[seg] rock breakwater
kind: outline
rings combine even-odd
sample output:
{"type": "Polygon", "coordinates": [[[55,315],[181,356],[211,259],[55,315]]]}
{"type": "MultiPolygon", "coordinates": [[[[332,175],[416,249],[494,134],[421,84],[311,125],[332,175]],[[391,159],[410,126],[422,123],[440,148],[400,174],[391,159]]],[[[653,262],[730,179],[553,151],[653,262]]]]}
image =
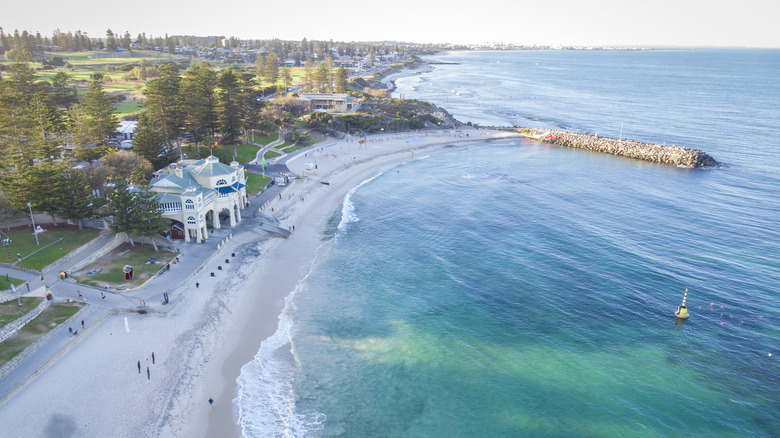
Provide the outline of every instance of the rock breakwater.
{"type": "Polygon", "coordinates": [[[577,148],[625,157],[659,163],[693,167],[717,166],[718,162],[706,153],[700,150],[676,146],[659,145],[627,140],[621,140],[617,139],[557,130],[524,129],[520,132],[528,137],[541,141],[566,147],[577,148]]]}

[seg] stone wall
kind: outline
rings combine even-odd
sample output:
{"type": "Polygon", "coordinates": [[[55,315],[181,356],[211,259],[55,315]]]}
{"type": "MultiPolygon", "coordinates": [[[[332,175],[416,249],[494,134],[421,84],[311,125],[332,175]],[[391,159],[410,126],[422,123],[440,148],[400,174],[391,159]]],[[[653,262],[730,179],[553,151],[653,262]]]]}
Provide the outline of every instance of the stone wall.
{"type": "Polygon", "coordinates": [[[527,130],[524,134],[537,140],[566,147],[577,148],[658,163],[695,167],[717,166],[718,162],[706,153],[700,150],[674,146],[669,146],[603,137],[597,137],[593,135],[581,134],[564,131],[551,131],[534,129],[527,130]]]}
{"type": "Polygon", "coordinates": [[[11,322],[0,329],[0,342],[1,342],[8,338],[25,325],[40,314],[43,310],[49,306],[50,301],[44,299],[38,306],[19,318],[11,322]]]}
{"type": "Polygon", "coordinates": [[[102,257],[118,246],[129,241],[128,234],[121,232],[116,234],[113,240],[108,244],[98,250],[90,256],[75,264],[70,268],[71,272],[75,272],[89,265],[102,257]]]}
{"type": "MultiPolygon", "coordinates": [[[[88,306],[84,306],[75,314],[59,325],[54,328],[27,347],[13,358],[1,366],[0,367],[0,380],[12,371],[22,362],[30,356],[39,348],[48,342],[61,331],[66,327],[73,325],[74,321],[78,320],[81,313],[85,311],[88,306]]],[[[43,303],[49,303],[45,299],[43,303]]]]}

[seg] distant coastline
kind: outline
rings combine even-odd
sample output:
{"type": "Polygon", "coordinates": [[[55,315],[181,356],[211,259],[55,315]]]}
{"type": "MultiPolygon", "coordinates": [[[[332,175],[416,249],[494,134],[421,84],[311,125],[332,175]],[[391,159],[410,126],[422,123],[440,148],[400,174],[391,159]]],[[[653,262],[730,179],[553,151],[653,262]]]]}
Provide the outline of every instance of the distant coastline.
{"type": "MultiPolygon", "coordinates": [[[[514,127],[526,137],[539,141],[566,147],[577,148],[656,163],[690,167],[710,167],[720,165],[717,161],[704,151],[673,145],[669,146],[629,140],[617,139],[562,130],[549,130],[525,127],[514,127]]],[[[441,61],[425,61],[415,56],[415,61],[407,63],[404,67],[396,70],[381,79],[390,92],[396,91],[395,81],[400,78],[416,75],[432,71],[435,65],[457,65],[461,63],[441,61]]]]}

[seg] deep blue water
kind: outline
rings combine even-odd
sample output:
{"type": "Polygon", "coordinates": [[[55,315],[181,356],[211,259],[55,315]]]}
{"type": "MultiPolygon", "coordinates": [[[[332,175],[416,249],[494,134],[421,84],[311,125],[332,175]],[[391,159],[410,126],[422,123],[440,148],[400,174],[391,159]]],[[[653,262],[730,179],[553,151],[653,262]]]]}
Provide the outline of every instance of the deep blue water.
{"type": "Polygon", "coordinates": [[[517,437],[736,436],[774,437],[780,435],[780,314],[778,288],[780,281],[780,172],[777,141],[780,122],[780,50],[673,50],[632,52],[469,52],[438,55],[434,59],[459,63],[399,80],[397,94],[432,101],[450,110],[458,119],[486,125],[553,126],[610,136],[622,135],[637,140],[680,144],[705,150],[722,163],[720,168],[692,169],[658,165],[520,140],[458,148],[402,165],[368,181],[348,196],[342,211],[334,217],[312,272],[289,297],[278,334],[264,341],[256,361],[241,370],[242,423],[247,436],[517,437]],[[673,315],[687,287],[691,318],[680,325],[673,315]]]}

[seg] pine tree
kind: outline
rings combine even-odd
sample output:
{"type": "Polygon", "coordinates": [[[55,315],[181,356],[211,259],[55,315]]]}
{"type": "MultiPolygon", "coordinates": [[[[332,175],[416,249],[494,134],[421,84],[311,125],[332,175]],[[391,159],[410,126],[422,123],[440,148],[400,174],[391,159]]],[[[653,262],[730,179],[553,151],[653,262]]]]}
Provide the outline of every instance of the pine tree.
{"type": "Polygon", "coordinates": [[[162,210],[156,193],[148,186],[142,186],[135,193],[135,202],[137,206],[137,211],[140,219],[137,223],[135,230],[136,234],[142,237],[146,236],[150,237],[155,251],[159,251],[154,238],[155,236],[170,228],[170,221],[166,219],[162,218],[162,210]]]}
{"type": "Polygon", "coordinates": [[[248,134],[250,129],[256,129],[258,124],[260,112],[264,102],[257,101],[255,89],[255,81],[252,73],[238,73],[237,75],[239,88],[238,101],[239,119],[240,117],[241,127],[246,137],[246,142],[249,142],[248,134]]]}
{"type": "Polygon", "coordinates": [[[62,199],[66,201],[59,206],[59,214],[66,219],[78,220],[79,229],[82,230],[82,219],[87,218],[93,215],[95,210],[93,203],[92,190],[87,181],[86,176],[79,171],[72,169],[66,169],[63,175],[62,186],[62,199]]]}
{"type": "Polygon", "coordinates": [[[115,36],[115,35],[110,28],[106,32],[106,41],[105,46],[108,51],[116,51],[117,49],[117,44],[115,36]]]}
{"type": "Polygon", "coordinates": [[[110,226],[111,231],[115,233],[127,232],[131,246],[135,245],[130,235],[136,230],[137,225],[141,219],[139,213],[139,209],[135,199],[135,195],[125,179],[120,178],[116,180],[114,191],[109,196],[110,201],[109,206],[109,210],[113,217],[110,226]]]}
{"type": "Polygon", "coordinates": [[[125,49],[128,50],[130,49],[130,46],[132,42],[132,38],[129,32],[125,31],[124,35],[121,39],[120,46],[125,49]]]}
{"type": "Polygon", "coordinates": [[[181,86],[184,105],[187,109],[184,119],[188,137],[196,143],[196,148],[209,135],[213,136],[217,129],[218,120],[217,109],[217,97],[215,91],[217,84],[217,74],[209,63],[201,63],[188,69],[185,73],[181,86]]]}
{"type": "Polygon", "coordinates": [[[51,215],[53,226],[57,226],[56,216],[60,215],[66,203],[73,202],[67,195],[64,184],[64,174],[66,169],[65,165],[57,162],[49,161],[42,161],[37,164],[30,167],[25,183],[29,185],[29,197],[32,209],[38,211],[45,211],[51,215]]]}
{"type": "Polygon", "coordinates": [[[91,76],[92,80],[81,102],[82,117],[85,117],[82,135],[82,141],[87,141],[83,145],[92,143],[97,144],[101,143],[108,137],[112,136],[116,131],[118,125],[118,121],[111,100],[103,88],[102,84],[104,76],[100,73],[93,73],[91,76]]]}
{"type": "Polygon", "coordinates": [[[324,62],[320,62],[317,67],[315,74],[315,79],[317,91],[321,93],[327,91],[330,86],[329,82],[330,78],[330,73],[329,73],[327,64],[324,62]]]}
{"type": "Polygon", "coordinates": [[[289,87],[292,82],[292,72],[290,67],[284,67],[282,68],[281,73],[281,77],[283,82],[284,88],[283,96],[284,95],[286,95],[289,87]]]}
{"type": "Polygon", "coordinates": [[[224,137],[224,143],[233,145],[233,154],[234,160],[236,155],[236,143],[240,135],[241,123],[238,104],[240,91],[237,75],[230,69],[221,72],[223,73],[219,75],[217,92],[219,100],[219,113],[220,129],[224,137]]]}
{"type": "Polygon", "coordinates": [[[347,93],[347,81],[348,75],[346,69],[342,66],[336,70],[336,74],[335,87],[337,93],[347,93]]]}
{"type": "Polygon", "coordinates": [[[166,145],[164,136],[161,129],[155,125],[145,110],[139,116],[138,123],[134,132],[133,141],[133,151],[137,154],[149,161],[154,169],[159,169],[168,165],[172,162],[176,161],[178,153],[175,148],[166,145]]]}
{"type": "Polygon", "coordinates": [[[279,76],[279,71],[277,54],[273,51],[270,51],[267,56],[265,60],[265,72],[264,76],[265,82],[271,85],[271,86],[275,85],[278,80],[279,76]]]}
{"type": "Polygon", "coordinates": [[[149,81],[144,92],[146,99],[143,104],[156,125],[161,128],[167,144],[178,137],[183,124],[183,115],[180,90],[181,82],[177,67],[172,64],[166,64],[158,67],[159,78],[149,81]]]}
{"type": "Polygon", "coordinates": [[[0,161],[0,165],[2,165],[2,172],[0,172],[0,188],[2,188],[2,192],[7,198],[10,205],[17,210],[24,210],[28,209],[27,203],[33,201],[33,196],[31,176],[31,167],[28,161],[18,154],[11,154],[9,159],[0,161]]]}
{"type": "Polygon", "coordinates": [[[26,63],[14,63],[7,68],[12,75],[9,79],[0,80],[0,139],[0,152],[7,154],[18,154],[30,163],[35,159],[41,159],[59,155],[57,145],[61,143],[61,136],[64,131],[64,124],[60,113],[51,102],[47,83],[38,81],[34,70],[26,63]]]}
{"type": "Polygon", "coordinates": [[[304,65],[304,77],[301,85],[304,92],[308,92],[314,90],[314,83],[315,79],[314,66],[313,60],[311,58],[307,58],[304,65]]]}
{"type": "Polygon", "coordinates": [[[265,58],[260,52],[256,56],[256,65],[255,70],[257,78],[258,83],[262,85],[264,81],[265,75],[265,58]]]}
{"type": "Polygon", "coordinates": [[[68,109],[78,101],[77,91],[75,87],[70,86],[71,78],[67,73],[60,71],[51,78],[51,100],[53,104],[61,108],[68,109]]]}

